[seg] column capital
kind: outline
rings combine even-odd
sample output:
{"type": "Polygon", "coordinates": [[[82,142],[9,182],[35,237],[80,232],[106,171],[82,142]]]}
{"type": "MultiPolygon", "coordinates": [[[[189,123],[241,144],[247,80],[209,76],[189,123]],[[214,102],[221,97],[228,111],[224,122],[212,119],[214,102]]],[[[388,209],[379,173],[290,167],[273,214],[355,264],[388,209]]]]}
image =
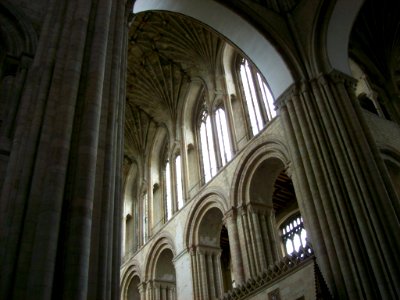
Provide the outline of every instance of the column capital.
{"type": "Polygon", "coordinates": [[[138,284],[138,289],[140,294],[143,294],[146,289],[146,283],[144,282],[142,282],[138,284]]]}
{"type": "Polygon", "coordinates": [[[355,91],[357,83],[357,80],[349,75],[346,74],[335,69],[328,73],[323,73],[319,74],[316,78],[311,80],[311,81],[321,85],[323,86],[327,86],[341,84],[345,86],[347,88],[351,90],[355,91]]]}
{"type": "Polygon", "coordinates": [[[273,211],[273,207],[270,207],[263,204],[254,203],[250,203],[248,204],[247,205],[247,211],[253,213],[265,215],[270,212],[273,211]]]}
{"type": "Polygon", "coordinates": [[[219,247],[215,247],[206,245],[200,245],[196,246],[196,253],[200,254],[201,255],[211,254],[212,255],[220,255],[222,251],[219,247]]]}
{"type": "Polygon", "coordinates": [[[357,80],[350,76],[340,71],[334,69],[327,73],[321,73],[313,78],[309,79],[301,79],[295,82],[282,93],[275,101],[275,106],[279,109],[285,106],[297,96],[303,93],[310,91],[310,85],[316,83],[324,86],[332,84],[343,84],[347,87],[355,90],[357,80]]]}
{"type": "Polygon", "coordinates": [[[294,95],[297,95],[299,92],[299,83],[293,83],[290,87],[285,90],[275,101],[274,103],[277,109],[280,109],[285,106],[293,99],[294,95]]]}
{"type": "Polygon", "coordinates": [[[195,256],[196,254],[196,246],[192,246],[188,248],[188,250],[191,256],[195,256]]]}
{"type": "Polygon", "coordinates": [[[228,222],[235,222],[238,214],[238,209],[234,207],[232,207],[229,211],[228,210],[224,216],[222,222],[223,220],[224,225],[228,222]]]}

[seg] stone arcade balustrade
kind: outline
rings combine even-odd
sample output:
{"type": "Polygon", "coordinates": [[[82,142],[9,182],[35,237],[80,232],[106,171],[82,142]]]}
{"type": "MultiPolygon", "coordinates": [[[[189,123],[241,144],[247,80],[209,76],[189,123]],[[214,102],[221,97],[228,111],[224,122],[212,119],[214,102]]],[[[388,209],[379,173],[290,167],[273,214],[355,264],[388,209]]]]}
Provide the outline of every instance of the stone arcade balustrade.
{"type": "MultiPolygon", "coordinates": [[[[298,270],[314,259],[314,252],[309,243],[305,247],[301,247],[299,251],[286,256],[282,259],[269,267],[258,275],[256,278],[252,278],[248,280],[242,285],[240,285],[224,294],[222,298],[224,300],[229,300],[250,299],[258,293],[270,287],[284,277],[298,270]]],[[[318,296],[318,289],[314,289],[316,293],[318,296]]],[[[319,270],[315,270],[315,272],[319,272],[319,270]]]]}

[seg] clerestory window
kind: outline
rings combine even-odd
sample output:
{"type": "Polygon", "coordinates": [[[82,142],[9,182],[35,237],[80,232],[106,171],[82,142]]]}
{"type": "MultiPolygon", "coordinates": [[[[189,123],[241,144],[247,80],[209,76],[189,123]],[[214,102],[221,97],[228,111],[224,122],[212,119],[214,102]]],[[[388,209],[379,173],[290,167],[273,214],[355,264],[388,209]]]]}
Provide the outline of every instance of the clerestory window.
{"type": "Polygon", "coordinates": [[[228,132],[228,126],[224,109],[220,107],[216,111],[216,126],[217,130],[218,142],[220,153],[221,163],[223,167],[227,162],[229,162],[230,161],[232,157],[232,153],[230,143],[228,132]]]}
{"type": "Polygon", "coordinates": [[[200,143],[199,147],[201,153],[202,167],[204,182],[205,184],[217,173],[218,169],[227,164],[232,158],[232,153],[229,135],[229,131],[225,109],[220,105],[214,112],[214,115],[209,115],[206,110],[203,110],[201,116],[199,133],[200,137],[199,141],[200,143]]]}
{"type": "Polygon", "coordinates": [[[149,223],[148,225],[149,217],[148,199],[147,192],[143,194],[143,221],[142,219],[143,227],[143,242],[146,243],[148,239],[148,231],[149,223]]]}
{"type": "Polygon", "coordinates": [[[176,188],[177,204],[178,210],[182,208],[184,204],[183,195],[182,173],[181,160],[181,156],[178,154],[175,159],[175,168],[176,184],[176,188]]]}
{"type": "Polygon", "coordinates": [[[204,182],[207,183],[217,172],[217,167],[215,154],[215,150],[213,138],[213,133],[211,123],[211,119],[207,112],[203,111],[201,116],[200,131],[200,146],[202,162],[204,182]]]}
{"type": "Polygon", "coordinates": [[[243,58],[240,67],[240,77],[243,89],[244,98],[250,123],[252,134],[255,135],[259,133],[265,126],[268,122],[276,116],[276,112],[273,104],[274,100],[271,92],[261,75],[247,60],[243,58]]]}
{"type": "Polygon", "coordinates": [[[171,180],[171,170],[169,161],[167,161],[165,165],[165,185],[166,213],[166,219],[168,220],[172,217],[173,211],[172,199],[171,180]]]}

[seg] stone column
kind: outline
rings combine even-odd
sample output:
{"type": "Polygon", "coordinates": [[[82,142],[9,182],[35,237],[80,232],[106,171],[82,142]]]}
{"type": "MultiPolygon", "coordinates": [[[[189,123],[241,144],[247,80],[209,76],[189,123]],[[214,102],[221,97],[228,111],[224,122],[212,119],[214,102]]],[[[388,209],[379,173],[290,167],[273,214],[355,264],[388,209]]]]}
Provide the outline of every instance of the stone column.
{"type": "Polygon", "coordinates": [[[240,246],[238,229],[237,222],[237,213],[236,209],[232,208],[225,216],[223,221],[228,231],[229,237],[230,253],[231,255],[233,272],[236,284],[240,285],[244,283],[245,280],[244,275],[242,256],[240,246]]]}
{"type": "Polygon", "coordinates": [[[176,298],[176,288],[175,286],[171,286],[169,289],[169,300],[176,300],[177,296],[176,298]]]}
{"type": "Polygon", "coordinates": [[[213,249],[209,254],[212,259],[210,260],[213,262],[213,266],[215,281],[215,290],[216,298],[220,299],[222,297],[224,289],[223,286],[222,270],[221,265],[221,255],[222,253],[220,249],[216,250],[213,249]]]}
{"type": "Polygon", "coordinates": [[[154,282],[150,280],[149,279],[146,283],[146,288],[145,295],[146,300],[153,300],[154,294],[154,282]]]}
{"type": "Polygon", "coordinates": [[[194,298],[197,299],[213,299],[218,298],[222,296],[223,288],[222,281],[221,266],[220,261],[221,249],[213,247],[207,246],[197,246],[193,253],[197,259],[191,261],[195,261],[195,264],[192,264],[193,272],[197,276],[193,276],[194,280],[195,291],[194,298]]]}
{"type": "Polygon", "coordinates": [[[353,90],[354,81],[341,73],[334,71],[306,82],[300,82],[287,91],[279,100],[280,114],[289,143],[294,168],[293,179],[299,199],[299,206],[309,232],[319,265],[335,297],[356,299],[399,298],[400,292],[397,282],[400,282],[399,259],[400,241],[397,236],[400,231],[400,226],[398,221],[399,213],[391,199],[393,195],[393,188],[388,183],[387,174],[374,141],[365,122],[359,105],[356,101],[353,90]]]}
{"type": "Polygon", "coordinates": [[[239,209],[239,216],[238,220],[239,236],[240,243],[244,253],[243,257],[244,261],[243,263],[246,280],[256,276],[257,273],[256,269],[255,258],[256,253],[254,252],[255,248],[252,244],[253,240],[251,237],[249,227],[248,215],[246,206],[241,206],[239,209]]]}
{"type": "Polygon", "coordinates": [[[162,287],[160,283],[156,281],[153,281],[152,291],[153,293],[153,300],[162,300],[162,287]]]}
{"type": "Polygon", "coordinates": [[[127,17],[125,1],[96,0],[82,1],[75,0],[67,1],[53,0],[49,2],[36,53],[26,79],[22,94],[8,168],[1,194],[11,205],[1,208],[1,248],[5,249],[1,259],[2,278],[0,285],[0,299],[22,298],[49,299],[57,295],[62,299],[119,298],[121,186],[120,170],[122,155],[125,90],[127,17]]]}
{"type": "Polygon", "coordinates": [[[208,283],[208,277],[206,259],[206,253],[203,249],[197,248],[196,254],[198,257],[198,267],[199,267],[198,271],[200,279],[200,289],[203,299],[209,299],[210,297],[208,283]]]}
{"type": "Polygon", "coordinates": [[[138,286],[139,291],[140,295],[140,300],[147,300],[146,295],[146,284],[144,283],[140,283],[138,286]]]}
{"type": "Polygon", "coordinates": [[[193,282],[193,294],[196,296],[200,296],[201,287],[200,282],[201,279],[200,278],[198,270],[199,270],[198,261],[195,247],[191,247],[190,249],[191,265],[192,274],[193,282]]]}
{"type": "Polygon", "coordinates": [[[241,248],[248,254],[243,256],[247,259],[244,265],[244,270],[246,275],[246,279],[254,278],[266,269],[269,265],[273,264],[281,258],[282,254],[280,253],[278,236],[276,234],[274,211],[272,209],[260,204],[247,204],[249,205],[240,208],[241,214],[241,235],[240,233],[241,248]]]}

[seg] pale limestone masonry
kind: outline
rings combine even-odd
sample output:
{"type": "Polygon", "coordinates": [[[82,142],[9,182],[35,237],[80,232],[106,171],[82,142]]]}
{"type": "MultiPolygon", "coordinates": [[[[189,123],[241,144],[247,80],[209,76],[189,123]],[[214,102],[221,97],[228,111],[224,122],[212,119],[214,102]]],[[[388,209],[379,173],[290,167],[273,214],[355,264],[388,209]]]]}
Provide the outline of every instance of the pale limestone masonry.
{"type": "Polygon", "coordinates": [[[94,299],[148,300],[267,299],[400,299],[400,14],[400,2],[387,0],[237,0],[233,1],[215,0],[0,0],[0,299],[94,299]]]}

